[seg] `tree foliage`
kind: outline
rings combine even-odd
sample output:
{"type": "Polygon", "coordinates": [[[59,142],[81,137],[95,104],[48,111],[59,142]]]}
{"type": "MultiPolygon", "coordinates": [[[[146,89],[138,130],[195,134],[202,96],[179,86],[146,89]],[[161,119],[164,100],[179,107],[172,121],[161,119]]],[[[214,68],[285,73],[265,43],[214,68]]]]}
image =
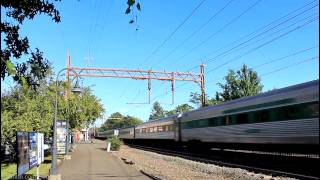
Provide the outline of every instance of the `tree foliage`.
{"type": "Polygon", "coordinates": [[[32,1],[8,0],[2,0],[1,3],[1,10],[4,9],[4,14],[5,18],[1,20],[1,35],[3,38],[4,44],[1,43],[1,77],[4,81],[4,79],[9,76],[13,77],[13,80],[21,84],[25,84],[30,85],[34,88],[38,87],[40,83],[39,81],[47,76],[47,71],[50,70],[50,64],[48,60],[44,59],[43,54],[39,49],[31,50],[30,48],[29,41],[27,37],[20,37],[19,31],[22,25],[25,20],[32,20],[36,15],[41,14],[45,14],[51,17],[54,22],[60,22],[60,16],[59,12],[55,7],[53,3],[48,1],[42,1],[38,0],[32,1]],[[21,62],[22,55],[30,56],[28,60],[21,62]]]}
{"type": "Polygon", "coordinates": [[[236,72],[233,70],[229,70],[229,72],[224,78],[226,82],[224,83],[226,84],[218,83],[218,84],[222,91],[219,95],[224,100],[222,101],[226,101],[243,97],[248,96],[252,96],[258,94],[262,91],[263,86],[261,83],[257,73],[253,69],[249,68],[244,64],[241,69],[236,72]]]}
{"type": "MultiPolygon", "coordinates": [[[[222,101],[217,91],[216,94],[214,98],[210,98],[207,94],[206,96],[205,101],[205,106],[213,105],[221,103],[222,101]]],[[[201,103],[201,94],[200,94],[196,92],[191,92],[190,94],[190,98],[189,102],[190,102],[198,106],[199,108],[202,104],[201,103]]]]}
{"type": "Polygon", "coordinates": [[[143,121],[140,119],[136,117],[130,116],[129,115],[125,116],[118,112],[111,114],[111,116],[107,120],[102,126],[100,129],[100,131],[103,131],[113,129],[128,127],[135,125],[141,124],[143,121]]]}
{"type": "MultiPolygon", "coordinates": [[[[262,91],[263,86],[260,81],[260,79],[257,73],[253,69],[249,68],[244,64],[241,68],[241,69],[236,71],[234,70],[229,70],[228,74],[224,77],[225,83],[218,83],[218,85],[222,90],[222,92],[216,92],[215,97],[213,98],[208,97],[210,96],[206,96],[206,105],[214,105],[222,102],[239,98],[247,96],[252,96],[258,94],[262,91]]],[[[196,105],[201,106],[201,96],[199,93],[191,92],[190,97],[190,102],[196,105]]]]}
{"type": "Polygon", "coordinates": [[[178,105],[175,109],[172,110],[167,112],[167,115],[172,115],[181,113],[190,111],[194,109],[193,107],[188,104],[185,103],[185,104],[178,105]]]}
{"type": "Polygon", "coordinates": [[[149,120],[152,120],[161,118],[165,117],[167,113],[160,104],[160,103],[156,101],[153,105],[153,107],[151,113],[149,117],[149,120]]]}
{"type": "MultiPolygon", "coordinates": [[[[43,132],[47,138],[52,135],[52,131],[55,108],[56,86],[54,81],[50,81],[49,83],[42,82],[36,91],[17,85],[9,91],[1,92],[1,144],[8,144],[13,153],[14,148],[16,131],[34,131],[43,132]]],[[[59,93],[58,98],[58,119],[65,120],[68,118],[72,129],[76,128],[80,128],[85,125],[92,123],[101,116],[104,110],[100,100],[95,97],[88,88],[84,90],[84,93],[79,97],[71,96],[71,99],[68,103],[63,94],[65,87],[63,83],[57,89],[59,93]],[[81,112],[76,111],[80,106],[81,112]]]]}
{"type": "MultiPolygon", "coordinates": [[[[137,3],[136,0],[127,0],[127,8],[125,12],[125,14],[131,14],[136,17],[136,15],[134,15],[133,8],[134,10],[134,5],[138,11],[141,11],[141,5],[138,1],[137,3]]],[[[136,19],[132,18],[131,18],[129,22],[129,24],[131,24],[137,21],[137,17],[136,19]]]]}

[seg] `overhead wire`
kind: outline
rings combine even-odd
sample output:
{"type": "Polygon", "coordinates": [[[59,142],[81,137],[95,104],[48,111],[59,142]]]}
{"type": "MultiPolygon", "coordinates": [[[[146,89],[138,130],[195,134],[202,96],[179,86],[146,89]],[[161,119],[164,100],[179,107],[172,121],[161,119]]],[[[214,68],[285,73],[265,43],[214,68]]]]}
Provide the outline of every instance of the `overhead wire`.
{"type": "MultiPolygon", "coordinates": [[[[139,67],[143,64],[144,64],[155,54],[159,51],[159,49],[163,47],[167,41],[169,41],[178,30],[188,21],[201,6],[206,0],[202,0],[188,15],[181,23],[177,26],[161,44],[155,48],[152,52],[139,66],[139,67]]],[[[133,98],[136,99],[138,95],[137,95],[133,98]]]]}
{"type": "Polygon", "coordinates": [[[166,42],[170,40],[175,33],[189,20],[187,19],[190,19],[199,8],[206,0],[202,0],[192,11],[179,25],[175,28],[173,32],[171,32],[167,38],[158,46],[154,49],[150,55],[144,60],[142,64],[146,63],[152,56],[158,52],[161,47],[163,47],[166,42]]]}
{"type": "MultiPolygon", "coordinates": [[[[262,32],[257,35],[254,34],[256,34],[262,30],[277,22],[282,19],[287,17],[292,14],[293,14],[302,9],[308,6],[316,1],[316,0],[313,1],[299,8],[294,10],[287,14],[271,22],[266,25],[261,27],[250,33],[246,35],[245,35],[238,39],[229,43],[225,46],[206,55],[207,56],[214,53],[215,52],[217,52],[235,43],[240,41],[241,40],[251,36],[251,35],[255,35],[255,36],[241,43],[240,43],[225,51],[208,60],[207,60],[203,63],[208,63],[214,60],[219,57],[223,57],[223,55],[230,54],[230,52],[234,52],[232,51],[239,47],[240,47],[246,43],[247,43],[260,36],[268,32],[285,23],[286,23],[296,17],[298,17],[296,15],[287,19],[282,22],[277,24],[262,32]]],[[[319,5],[317,3],[315,6],[314,4],[311,8],[307,9],[307,11],[305,10],[301,13],[298,14],[300,15],[315,7],[319,5]]],[[[197,65],[187,70],[190,71],[198,67],[198,65],[197,65]]],[[[201,59],[205,58],[203,57],[199,58],[201,59]]]]}
{"type": "MultiPolygon", "coordinates": [[[[240,50],[245,48],[249,46],[257,43],[271,36],[271,37],[278,33],[295,25],[308,19],[311,19],[316,17],[318,16],[314,16],[314,13],[313,15],[306,17],[304,17],[296,22],[276,31],[271,34],[267,34],[263,37],[255,41],[254,41],[251,43],[244,46],[240,46],[239,48],[239,46],[236,48],[232,50],[234,50],[233,53],[240,50]]],[[[215,58],[211,58],[213,59],[210,59],[206,62],[204,62],[208,64],[210,63],[217,59],[215,58]]],[[[223,57],[227,55],[229,54],[224,54],[224,56],[221,56],[221,53],[219,56],[223,57]]]]}
{"type": "Polygon", "coordinates": [[[223,63],[208,71],[207,72],[206,74],[208,74],[230,63],[238,59],[243,57],[244,56],[257,50],[269,44],[270,43],[275,41],[297,30],[319,19],[319,17],[317,17],[308,21],[303,24],[299,25],[292,29],[286,32],[281,34],[281,35],[275,37],[268,41],[263,43],[256,47],[251,49],[250,50],[245,52],[245,53],[233,58],[232,58],[224,63],[223,63]]]}
{"type": "MultiPolygon", "coordinates": [[[[300,50],[293,53],[287,54],[289,55],[281,56],[281,57],[270,60],[264,63],[262,63],[252,67],[254,69],[258,69],[266,65],[282,60],[287,59],[287,58],[295,56],[303,53],[314,49],[320,46],[318,45],[316,45],[314,46],[300,50]]],[[[217,80],[211,80],[213,81],[209,81],[206,83],[211,83],[217,80]]]]}
{"type": "MultiPolygon", "coordinates": [[[[250,50],[251,51],[248,51],[244,54],[241,55],[241,57],[250,53],[270,43],[290,33],[316,20],[317,18],[318,20],[318,17],[313,19],[312,20],[305,23],[301,25],[296,27],[297,28],[291,29],[291,30],[276,37],[271,40],[266,42],[255,48],[250,50]]],[[[175,89],[177,89],[183,86],[188,83],[183,83],[185,84],[181,84],[181,85],[176,87],[175,89]]],[[[162,95],[158,95],[160,96],[156,96],[153,100],[159,97],[164,96],[162,95]]],[[[222,65],[222,66],[226,64],[231,62],[230,59],[229,61],[223,64],[222,65]]],[[[211,71],[215,70],[220,67],[220,66],[212,70],[211,71]]],[[[234,60],[236,59],[239,58],[239,55],[237,58],[231,59],[234,60]]],[[[294,12],[301,9],[301,8],[298,9],[294,11],[294,12]]],[[[210,73],[210,71],[206,73],[206,74],[210,73]]],[[[306,6],[311,4],[309,3],[306,6]]],[[[286,14],[285,18],[287,16],[286,14]]],[[[311,2],[312,3],[315,1],[311,2]]]]}
{"type": "Polygon", "coordinates": [[[299,65],[303,63],[305,63],[309,61],[319,59],[319,56],[316,56],[311,58],[305,59],[304,60],[288,65],[272,71],[262,74],[261,73],[261,77],[266,76],[272,74],[276,72],[283,71],[281,70],[287,69],[294,66],[299,65]]]}
{"type": "Polygon", "coordinates": [[[207,21],[194,31],[186,38],[174,48],[159,61],[157,63],[159,64],[164,60],[166,59],[172,54],[179,48],[183,45],[189,40],[193,37],[199,32],[206,26],[217,16],[225,9],[234,1],[236,0],[229,0],[225,5],[211,16],[207,21]]]}
{"type": "Polygon", "coordinates": [[[250,6],[237,16],[232,19],[218,30],[211,34],[206,38],[198,44],[197,45],[193,47],[189,50],[183,55],[178,58],[179,59],[174,62],[176,63],[184,58],[188,55],[195,50],[200,47],[207,42],[216,35],[223,31],[223,30],[229,26],[233,23],[235,22],[257,5],[262,1],[260,0],[258,0],[250,6]]]}
{"type": "Polygon", "coordinates": [[[309,51],[318,47],[320,46],[318,45],[315,46],[301,50],[295,52],[285,56],[283,56],[279,58],[274,59],[258,65],[254,66],[253,65],[253,69],[258,69],[262,67],[263,66],[276,62],[281,60],[286,59],[290,57],[295,56],[302,53],[309,51]]]}

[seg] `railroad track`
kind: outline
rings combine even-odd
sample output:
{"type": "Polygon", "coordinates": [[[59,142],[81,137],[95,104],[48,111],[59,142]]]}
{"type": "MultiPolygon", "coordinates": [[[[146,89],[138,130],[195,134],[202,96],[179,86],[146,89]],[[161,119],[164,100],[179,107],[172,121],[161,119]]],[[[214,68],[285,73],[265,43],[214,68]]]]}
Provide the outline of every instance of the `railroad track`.
{"type": "MultiPolygon", "coordinates": [[[[261,163],[246,163],[246,160],[242,162],[236,162],[228,157],[224,157],[230,155],[230,151],[222,157],[220,155],[216,156],[203,155],[185,151],[181,151],[165,149],[154,147],[144,146],[133,144],[128,144],[128,146],[134,148],[153,152],[171,156],[176,156],[190,160],[212,164],[229,167],[245,169],[249,171],[252,171],[256,173],[261,173],[274,176],[279,176],[290,177],[300,179],[319,179],[319,175],[317,173],[316,163],[314,168],[314,174],[303,173],[305,168],[310,168],[308,167],[300,167],[300,170],[294,171],[290,167],[290,171],[283,170],[283,167],[280,171],[279,168],[265,167],[261,166],[261,163]]],[[[233,157],[235,156],[239,158],[239,153],[233,152],[233,157]]],[[[290,166],[292,166],[291,162],[287,163],[291,163],[290,166]]],[[[311,170],[309,169],[308,173],[311,170]]],[[[250,157],[252,157],[252,153],[251,155],[250,157]]]]}

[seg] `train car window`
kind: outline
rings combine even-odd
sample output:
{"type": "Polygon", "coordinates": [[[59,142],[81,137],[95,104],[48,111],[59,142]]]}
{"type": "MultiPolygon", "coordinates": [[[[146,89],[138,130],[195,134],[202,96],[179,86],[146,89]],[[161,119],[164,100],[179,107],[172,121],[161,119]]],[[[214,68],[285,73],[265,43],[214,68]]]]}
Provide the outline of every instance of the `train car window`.
{"type": "Polygon", "coordinates": [[[236,118],[237,120],[237,124],[244,124],[249,122],[248,119],[248,114],[246,113],[241,113],[243,114],[238,114],[236,118]]]}
{"type": "Polygon", "coordinates": [[[164,131],[163,130],[162,126],[158,126],[158,131],[160,132],[164,131]]]}
{"type": "Polygon", "coordinates": [[[149,132],[152,133],[153,132],[153,128],[151,128],[153,127],[149,128],[149,132]]]}
{"type": "Polygon", "coordinates": [[[230,117],[230,125],[233,125],[237,124],[237,116],[236,115],[232,115],[228,117],[230,117]]]}
{"type": "Polygon", "coordinates": [[[157,132],[157,127],[154,127],[154,132],[157,132]]]}

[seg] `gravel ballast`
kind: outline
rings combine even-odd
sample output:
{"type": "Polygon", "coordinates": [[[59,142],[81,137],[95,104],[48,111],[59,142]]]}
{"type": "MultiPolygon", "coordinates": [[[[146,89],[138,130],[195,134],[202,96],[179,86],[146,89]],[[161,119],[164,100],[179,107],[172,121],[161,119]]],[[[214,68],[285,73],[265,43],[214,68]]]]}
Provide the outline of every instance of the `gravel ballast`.
{"type": "Polygon", "coordinates": [[[277,180],[281,179],[290,180],[294,178],[280,177],[273,177],[269,175],[261,174],[256,174],[243,169],[237,168],[232,168],[219,166],[211,164],[207,164],[193,161],[185,159],[178,157],[163,155],[155,153],[132,148],[125,145],[122,145],[120,151],[114,152],[111,153],[128,164],[134,166],[137,170],[142,171],[157,178],[165,180],[178,180],[185,179],[183,180],[204,179],[220,180],[231,179],[245,179],[249,180],[262,179],[272,179],[277,180]]]}

